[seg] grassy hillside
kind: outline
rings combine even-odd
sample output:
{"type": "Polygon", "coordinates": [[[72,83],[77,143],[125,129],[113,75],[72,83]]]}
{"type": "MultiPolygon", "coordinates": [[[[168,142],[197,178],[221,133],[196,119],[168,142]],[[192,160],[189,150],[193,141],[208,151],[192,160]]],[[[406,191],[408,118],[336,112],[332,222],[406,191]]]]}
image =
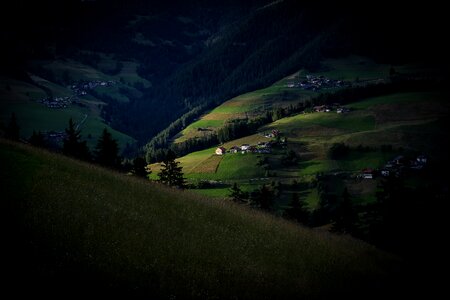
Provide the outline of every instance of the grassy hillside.
{"type": "MultiPolygon", "coordinates": [[[[362,292],[367,295],[384,294],[395,269],[400,265],[397,260],[361,242],[345,237],[332,235],[303,228],[261,213],[220,201],[211,201],[186,191],[175,190],[119,174],[43,151],[2,141],[0,148],[1,167],[0,178],[3,202],[10,230],[7,236],[8,253],[13,263],[7,266],[8,284],[12,288],[24,286],[35,287],[34,293],[66,291],[81,292],[90,289],[102,294],[150,295],[163,297],[224,298],[310,298],[323,297],[337,293],[355,296],[362,292]]],[[[28,293],[21,288],[16,293],[28,293]]]]}
{"type": "MultiPolygon", "coordinates": [[[[307,75],[324,76],[329,79],[342,80],[353,83],[357,82],[367,82],[379,80],[385,80],[389,78],[389,74],[390,66],[385,64],[378,64],[366,58],[358,56],[347,56],[349,57],[338,59],[329,59],[322,61],[321,71],[309,72],[302,70],[280,80],[268,87],[238,96],[225,102],[204,115],[198,120],[188,126],[176,136],[174,142],[178,143],[190,138],[201,136],[208,133],[208,131],[199,131],[198,128],[215,130],[224,125],[227,120],[254,116],[264,110],[279,106],[284,107],[309,99],[312,96],[318,95],[321,91],[314,91],[287,87],[287,83],[292,81],[299,77],[304,77],[307,75]]],[[[416,69],[410,70],[411,66],[406,65],[395,67],[397,71],[409,73],[416,69]]],[[[331,90],[324,90],[328,92],[331,90]]]]}
{"type": "Polygon", "coordinates": [[[16,112],[21,130],[21,134],[24,139],[30,137],[33,131],[63,131],[67,126],[69,118],[73,118],[75,122],[80,122],[87,116],[80,128],[89,146],[94,147],[103,129],[107,128],[119,142],[120,147],[124,147],[126,143],[134,144],[135,140],[131,137],[110,127],[100,115],[101,108],[107,104],[102,98],[106,96],[119,102],[126,103],[130,101],[130,95],[137,98],[143,94],[133,86],[138,82],[144,87],[150,86],[150,82],[140,77],[136,74],[137,63],[128,61],[119,62],[124,66],[116,75],[108,75],[104,73],[112,69],[117,62],[110,56],[102,54],[97,54],[101,58],[95,68],[72,59],[64,59],[49,61],[33,61],[30,66],[31,69],[37,68],[39,75],[29,74],[35,84],[6,77],[0,77],[0,123],[7,123],[12,112],[16,112]],[[80,81],[114,81],[116,85],[105,87],[97,87],[95,91],[98,98],[89,94],[78,97],[77,103],[73,103],[65,108],[51,108],[38,102],[48,96],[44,89],[50,90],[54,97],[72,97],[75,93],[61,82],[65,80],[72,85],[80,81]],[[125,89],[129,92],[124,93],[125,89]]]}
{"type": "MultiPolygon", "coordinates": [[[[414,93],[400,93],[366,99],[346,105],[352,110],[348,113],[324,112],[301,114],[281,119],[259,129],[259,132],[269,132],[273,129],[279,130],[288,140],[287,148],[296,152],[300,159],[299,163],[292,166],[284,166],[279,162],[286,149],[274,149],[271,154],[228,154],[219,160],[214,154],[214,148],[188,154],[179,159],[188,179],[195,183],[201,180],[218,180],[228,184],[238,182],[244,189],[251,190],[264,183],[279,181],[285,184],[291,184],[294,180],[307,183],[312,182],[318,173],[342,172],[354,177],[364,168],[381,168],[387,161],[400,154],[409,153],[424,153],[435,161],[446,160],[448,146],[441,136],[441,128],[448,123],[449,104],[447,92],[416,92],[414,93]],[[345,158],[338,160],[328,159],[327,152],[334,143],[344,143],[352,149],[345,158]],[[269,174],[255,164],[265,157],[270,165],[269,174]],[[390,145],[390,150],[381,150],[381,145],[390,145]],[[208,164],[208,172],[202,168],[208,164]]],[[[369,185],[364,182],[348,181],[339,185],[346,184],[351,191],[357,203],[373,201],[376,184],[369,185]]],[[[255,145],[259,142],[270,141],[261,134],[255,134],[223,144],[225,148],[247,144],[255,145]]],[[[228,188],[221,186],[208,189],[199,189],[198,192],[212,196],[225,197],[229,194],[228,188]]],[[[318,200],[317,190],[313,189],[302,190],[311,208],[316,207],[318,200]]],[[[286,191],[284,198],[279,201],[279,208],[287,203],[290,191],[286,191]]],[[[157,172],[158,166],[154,164],[153,169],[157,172]]]]}

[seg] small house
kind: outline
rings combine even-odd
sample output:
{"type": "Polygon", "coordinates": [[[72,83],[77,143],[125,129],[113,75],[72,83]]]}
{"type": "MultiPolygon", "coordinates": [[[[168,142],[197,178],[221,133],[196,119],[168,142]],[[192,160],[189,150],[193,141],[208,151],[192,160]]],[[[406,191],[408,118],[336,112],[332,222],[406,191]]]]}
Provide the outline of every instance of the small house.
{"type": "Polygon", "coordinates": [[[226,153],[226,149],[223,147],[219,147],[215,150],[215,154],[218,155],[224,155],[226,153]]]}
{"type": "Polygon", "coordinates": [[[252,147],[251,145],[248,149],[249,152],[253,153],[257,152],[257,147],[252,145],[252,147]]]}
{"type": "Polygon", "coordinates": [[[250,146],[249,144],[242,144],[244,145],[240,145],[242,146],[240,147],[242,151],[246,151],[249,150],[250,146]]]}
{"type": "Polygon", "coordinates": [[[272,136],[275,137],[279,135],[280,133],[280,131],[276,129],[273,129],[272,132],[272,136]]]}
{"type": "Polygon", "coordinates": [[[369,168],[365,168],[367,169],[362,170],[362,174],[361,175],[363,179],[373,179],[374,175],[374,173],[373,169],[369,168]]]}
{"type": "Polygon", "coordinates": [[[405,160],[404,156],[400,155],[396,157],[392,160],[392,164],[393,163],[397,165],[403,165],[405,164],[405,160]]]}
{"type": "Polygon", "coordinates": [[[346,113],[350,112],[350,109],[346,107],[338,107],[336,110],[336,112],[340,114],[342,113],[346,113]]]}
{"type": "Polygon", "coordinates": [[[421,164],[426,164],[427,162],[427,157],[423,155],[421,155],[417,157],[416,161],[421,164]]]}
{"type": "Polygon", "coordinates": [[[229,151],[231,153],[235,153],[239,152],[240,148],[241,147],[236,146],[232,146],[229,151]]]}
{"type": "Polygon", "coordinates": [[[322,106],[314,106],[313,109],[315,112],[325,112],[325,105],[320,105],[322,106]]]}

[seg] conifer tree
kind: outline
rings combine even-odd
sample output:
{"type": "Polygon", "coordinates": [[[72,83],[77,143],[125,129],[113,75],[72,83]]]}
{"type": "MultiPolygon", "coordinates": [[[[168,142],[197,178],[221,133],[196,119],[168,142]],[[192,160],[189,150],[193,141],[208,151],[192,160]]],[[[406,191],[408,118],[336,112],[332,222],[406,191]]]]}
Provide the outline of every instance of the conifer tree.
{"type": "Polygon", "coordinates": [[[18,126],[17,119],[15,113],[12,113],[11,116],[10,120],[6,128],[5,135],[6,138],[9,139],[16,141],[18,141],[20,137],[20,127],[18,126]]]}
{"type": "Polygon", "coordinates": [[[290,208],[286,209],[284,213],[285,217],[292,219],[300,223],[305,224],[305,225],[309,223],[309,219],[310,215],[307,205],[304,200],[300,199],[298,193],[294,193],[293,192],[292,197],[290,204],[290,208]]]}
{"type": "Polygon", "coordinates": [[[236,182],[235,182],[230,189],[230,192],[229,197],[231,197],[234,202],[236,202],[240,203],[245,202],[248,197],[248,193],[242,191],[241,189],[236,182]]]}
{"type": "Polygon", "coordinates": [[[66,135],[63,142],[63,153],[66,155],[85,160],[90,160],[91,156],[89,150],[87,146],[86,141],[81,141],[81,132],[75,128],[75,125],[72,118],[69,121],[69,127],[65,129],[66,135]]]}
{"type": "Polygon", "coordinates": [[[176,157],[173,151],[169,150],[169,151],[166,157],[163,161],[162,168],[158,175],[159,179],[158,181],[164,184],[175,187],[184,188],[186,184],[183,172],[181,166],[179,166],[180,163],[175,160],[176,157]]]}
{"type": "Polygon", "coordinates": [[[335,216],[332,219],[332,230],[337,232],[350,233],[354,232],[355,228],[355,224],[357,220],[357,214],[353,206],[350,195],[346,187],[342,194],[342,196],[336,208],[335,216]]]}
{"type": "Polygon", "coordinates": [[[117,141],[113,139],[111,133],[105,128],[102,133],[98,141],[96,148],[95,154],[95,158],[96,162],[103,166],[111,168],[119,168],[121,161],[119,155],[118,156],[119,149],[117,141]]]}
{"type": "Polygon", "coordinates": [[[147,169],[147,164],[145,159],[141,157],[136,157],[133,161],[133,173],[137,176],[142,177],[146,177],[152,172],[147,169]]]}
{"type": "Polygon", "coordinates": [[[269,210],[272,208],[274,199],[274,193],[270,188],[265,185],[263,185],[258,189],[256,190],[251,193],[251,201],[253,205],[260,208],[264,210],[269,210]]]}
{"type": "Polygon", "coordinates": [[[31,137],[29,139],[29,143],[34,146],[38,147],[42,147],[42,148],[47,146],[47,143],[45,138],[41,131],[37,131],[39,132],[33,131],[33,133],[31,137]]]}

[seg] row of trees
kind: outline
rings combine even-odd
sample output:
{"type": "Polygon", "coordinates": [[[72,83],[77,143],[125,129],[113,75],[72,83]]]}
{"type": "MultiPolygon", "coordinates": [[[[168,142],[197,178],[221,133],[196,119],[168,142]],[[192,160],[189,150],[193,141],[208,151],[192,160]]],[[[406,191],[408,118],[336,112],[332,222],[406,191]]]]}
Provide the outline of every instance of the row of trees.
{"type": "MultiPolygon", "coordinates": [[[[394,251],[402,251],[413,242],[415,233],[408,230],[413,228],[417,232],[423,232],[428,223],[435,224],[435,220],[428,219],[434,214],[426,215],[431,209],[424,209],[426,191],[419,188],[406,188],[399,178],[389,177],[380,181],[377,189],[375,202],[367,205],[355,205],[347,188],[339,195],[333,194],[325,188],[322,182],[318,182],[319,200],[318,207],[311,211],[304,198],[300,197],[299,193],[293,191],[288,207],[283,212],[282,217],[294,221],[306,226],[315,227],[331,223],[331,231],[349,234],[394,251]]],[[[229,190],[229,197],[236,203],[248,205],[272,213],[274,209],[274,201],[280,192],[280,185],[263,185],[259,188],[251,192],[243,191],[235,182],[229,190]]],[[[441,197],[433,193],[429,199],[439,207],[443,205],[441,197]]]]}
{"type": "MultiPolygon", "coordinates": [[[[147,163],[143,157],[135,157],[127,168],[119,155],[119,147],[117,142],[112,136],[110,132],[105,128],[102,133],[93,152],[90,151],[86,141],[82,139],[81,130],[77,129],[73,119],[70,119],[68,126],[65,130],[66,133],[61,151],[65,155],[86,161],[93,162],[105,167],[114,169],[132,171],[137,177],[148,177],[152,171],[147,168],[147,163]]],[[[186,181],[182,172],[182,168],[176,160],[176,154],[169,150],[162,164],[162,168],[158,174],[158,181],[164,184],[175,187],[182,188],[186,188],[186,181]]],[[[5,129],[5,138],[16,141],[20,141],[20,128],[18,124],[16,115],[13,113],[8,124],[5,129]]],[[[39,147],[46,148],[49,146],[44,135],[40,132],[34,131],[28,142],[32,145],[39,147]]]]}
{"type": "Polygon", "coordinates": [[[113,139],[111,134],[105,127],[98,141],[93,154],[90,151],[87,145],[87,142],[81,139],[81,130],[77,129],[72,119],[70,119],[68,128],[65,129],[66,135],[63,141],[63,146],[62,150],[63,154],[86,161],[93,161],[103,166],[116,169],[120,167],[121,163],[121,159],[119,156],[119,149],[117,141],[113,139]]]}
{"type": "MultiPolygon", "coordinates": [[[[93,152],[90,151],[86,141],[81,139],[81,130],[77,129],[73,119],[70,119],[68,126],[65,130],[65,134],[61,151],[64,154],[79,159],[87,161],[92,161],[106,167],[117,169],[121,166],[121,159],[119,155],[119,147],[117,141],[112,136],[110,132],[105,128],[102,133],[93,152]]],[[[16,114],[13,112],[5,129],[5,138],[16,141],[20,141],[20,127],[17,120],[16,114]]],[[[48,148],[50,146],[44,135],[40,132],[33,131],[33,133],[27,142],[37,147],[48,148]]]]}
{"type": "MultiPolygon", "coordinates": [[[[237,183],[233,184],[229,191],[229,196],[234,202],[247,205],[267,211],[273,211],[274,207],[275,199],[279,197],[283,188],[282,184],[279,182],[273,182],[269,185],[263,185],[251,192],[244,191],[239,187],[237,183]]],[[[299,194],[294,192],[291,197],[289,208],[285,209],[283,213],[283,216],[288,219],[293,220],[302,224],[307,225],[309,224],[310,216],[311,215],[305,200],[300,198],[299,194]]]]}

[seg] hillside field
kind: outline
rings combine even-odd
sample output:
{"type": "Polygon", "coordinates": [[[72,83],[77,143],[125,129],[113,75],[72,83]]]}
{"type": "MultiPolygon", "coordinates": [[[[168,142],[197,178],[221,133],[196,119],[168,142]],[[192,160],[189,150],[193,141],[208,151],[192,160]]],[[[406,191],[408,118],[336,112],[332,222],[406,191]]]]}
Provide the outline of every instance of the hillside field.
{"type": "MultiPolygon", "coordinates": [[[[263,213],[238,206],[226,201],[213,201],[190,192],[172,189],[26,146],[0,141],[0,177],[5,219],[9,223],[5,242],[8,258],[4,271],[8,274],[7,285],[17,295],[32,294],[60,295],[60,293],[103,295],[149,296],[165,298],[170,297],[263,299],[270,298],[321,298],[337,294],[349,297],[392,294],[391,285],[403,269],[399,260],[357,240],[304,228],[263,213]]],[[[395,287],[401,289],[402,281],[396,280],[395,287]]]]}
{"type": "MultiPolygon", "coordinates": [[[[328,92],[336,89],[327,89],[316,91],[288,87],[287,84],[295,80],[300,77],[302,78],[307,75],[324,76],[330,79],[347,81],[345,82],[360,84],[366,82],[371,82],[389,79],[389,71],[391,66],[384,64],[378,64],[366,58],[352,55],[346,58],[334,59],[327,59],[322,62],[321,70],[313,72],[309,72],[306,70],[301,70],[276,82],[272,85],[268,87],[241,95],[229,100],[218,106],[202,116],[196,121],[189,125],[174,138],[174,143],[179,143],[187,139],[203,135],[208,133],[208,131],[199,131],[198,128],[216,130],[225,124],[227,120],[256,116],[265,109],[277,107],[285,107],[306,100],[323,92],[328,92]]],[[[401,66],[395,66],[395,70],[406,74],[415,72],[423,69],[421,67],[412,65],[405,65],[401,66]]]]}
{"type": "MultiPolygon", "coordinates": [[[[179,159],[188,179],[193,182],[200,180],[218,180],[226,184],[237,182],[243,185],[244,189],[255,188],[262,184],[277,181],[287,184],[297,181],[310,182],[320,173],[341,172],[357,175],[362,169],[382,167],[388,160],[403,153],[423,153],[438,161],[446,158],[447,146],[441,136],[441,129],[448,121],[449,104],[447,93],[437,92],[416,92],[414,93],[399,93],[366,99],[349,104],[350,112],[341,114],[334,112],[317,112],[297,115],[281,119],[259,129],[259,133],[270,132],[273,128],[278,130],[288,139],[288,148],[296,152],[301,161],[296,165],[287,167],[280,164],[279,160],[286,150],[274,149],[271,154],[226,154],[220,159],[212,159],[215,148],[191,153],[179,159]],[[328,159],[327,152],[333,143],[344,143],[352,149],[347,157],[339,160],[328,159]],[[270,166],[271,177],[255,164],[267,155],[270,166]],[[210,167],[210,172],[203,172],[201,168],[207,160],[210,167]],[[380,150],[381,145],[389,145],[389,150],[380,150]]],[[[357,183],[347,182],[348,186],[354,193],[355,201],[371,201],[376,184],[368,188],[364,182],[357,183]]],[[[246,144],[254,145],[268,140],[260,133],[225,143],[224,148],[246,144]]],[[[220,186],[215,188],[196,190],[201,193],[218,197],[226,197],[229,193],[228,188],[220,186]]],[[[311,208],[317,204],[317,195],[314,189],[305,191],[311,208]]],[[[279,205],[283,206],[287,200],[281,200],[279,205]]]]}
{"type": "Polygon", "coordinates": [[[128,95],[124,91],[135,97],[139,97],[143,94],[133,86],[138,82],[145,88],[152,84],[136,74],[137,63],[129,61],[121,62],[123,66],[117,75],[109,75],[105,74],[114,67],[117,61],[104,54],[98,54],[101,58],[96,68],[71,59],[48,61],[32,61],[31,67],[38,66],[42,76],[30,73],[30,77],[33,82],[28,82],[4,77],[0,77],[0,124],[7,124],[12,112],[16,113],[23,138],[29,138],[33,131],[64,131],[68,124],[68,119],[73,118],[76,123],[81,123],[88,116],[80,127],[82,131],[82,137],[87,140],[89,146],[93,149],[103,129],[107,128],[118,141],[121,149],[127,144],[135,144],[135,139],[110,127],[103,119],[100,114],[102,107],[108,104],[90,94],[79,96],[77,103],[73,103],[65,108],[51,108],[37,102],[49,96],[43,88],[50,90],[54,97],[71,97],[74,93],[64,84],[55,82],[65,80],[73,84],[80,81],[115,81],[115,85],[107,87],[98,87],[94,90],[101,97],[105,95],[120,102],[129,103],[128,95]]]}

